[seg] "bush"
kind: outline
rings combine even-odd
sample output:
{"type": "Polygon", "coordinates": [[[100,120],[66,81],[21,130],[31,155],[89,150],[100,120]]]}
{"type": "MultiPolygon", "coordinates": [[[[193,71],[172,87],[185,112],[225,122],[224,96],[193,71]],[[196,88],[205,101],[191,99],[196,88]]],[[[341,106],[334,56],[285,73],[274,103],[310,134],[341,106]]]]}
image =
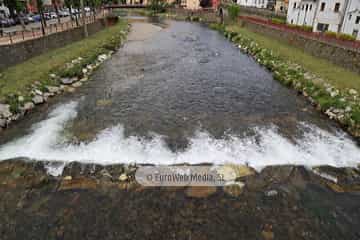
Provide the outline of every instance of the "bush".
{"type": "Polygon", "coordinates": [[[300,25],[288,24],[289,27],[300,30],[310,32],[312,32],[312,26],[306,26],[300,25]]]}
{"type": "Polygon", "coordinates": [[[271,22],[275,24],[286,24],[286,21],[284,19],[278,18],[271,18],[271,22]]]}
{"type": "Polygon", "coordinates": [[[161,0],[151,0],[149,5],[148,7],[151,12],[155,14],[159,13],[163,13],[166,12],[167,4],[165,1],[161,0]]]}
{"type": "Polygon", "coordinates": [[[339,33],[328,31],[324,33],[326,34],[324,35],[340,39],[343,40],[354,41],[357,39],[353,36],[348,34],[339,33]]]}
{"type": "Polygon", "coordinates": [[[240,6],[236,4],[232,4],[228,6],[228,13],[231,20],[233,21],[237,19],[239,15],[240,10],[240,6]]]}

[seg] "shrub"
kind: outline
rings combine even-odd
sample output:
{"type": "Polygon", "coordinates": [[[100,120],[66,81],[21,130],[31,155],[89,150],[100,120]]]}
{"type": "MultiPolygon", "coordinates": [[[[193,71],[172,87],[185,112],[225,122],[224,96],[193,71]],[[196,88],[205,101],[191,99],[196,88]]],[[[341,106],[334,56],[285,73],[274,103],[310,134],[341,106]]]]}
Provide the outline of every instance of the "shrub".
{"type": "Polygon", "coordinates": [[[339,33],[328,31],[324,33],[327,34],[325,35],[336,38],[343,40],[354,41],[357,39],[353,36],[348,34],[339,33]]]}
{"type": "Polygon", "coordinates": [[[344,40],[354,41],[357,39],[353,36],[348,34],[345,34],[341,33],[343,34],[338,34],[338,38],[344,40]]]}
{"type": "Polygon", "coordinates": [[[233,21],[237,19],[239,15],[240,10],[240,6],[236,4],[232,4],[228,6],[228,13],[231,20],[233,21]]]}
{"type": "Polygon", "coordinates": [[[275,24],[284,24],[287,22],[283,19],[279,18],[271,18],[271,22],[275,24]]]}
{"type": "Polygon", "coordinates": [[[167,7],[167,3],[165,1],[161,0],[151,0],[149,5],[148,7],[151,12],[155,14],[158,13],[163,13],[165,12],[167,7]]]}

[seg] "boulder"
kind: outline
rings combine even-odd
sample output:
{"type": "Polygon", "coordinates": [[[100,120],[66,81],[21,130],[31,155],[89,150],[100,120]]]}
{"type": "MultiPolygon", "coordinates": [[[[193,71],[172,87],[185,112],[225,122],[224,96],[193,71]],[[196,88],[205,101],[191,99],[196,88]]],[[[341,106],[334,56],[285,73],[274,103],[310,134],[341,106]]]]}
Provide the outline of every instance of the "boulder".
{"type": "Polygon", "coordinates": [[[42,96],[38,95],[37,95],[33,97],[32,100],[35,105],[41,104],[44,103],[44,98],[42,96]]]}
{"type": "Polygon", "coordinates": [[[4,118],[8,118],[12,116],[12,114],[10,110],[10,105],[6,104],[0,104],[0,117],[4,118]]]}
{"type": "Polygon", "coordinates": [[[0,118],[0,126],[1,128],[5,128],[7,126],[7,122],[6,119],[0,118]]]}
{"type": "Polygon", "coordinates": [[[55,86],[47,86],[46,88],[49,92],[50,93],[55,93],[53,94],[60,92],[60,88],[55,86]]]}
{"type": "Polygon", "coordinates": [[[29,111],[35,107],[34,103],[32,102],[26,102],[22,108],[25,112],[29,111]]]}
{"type": "Polygon", "coordinates": [[[238,197],[243,191],[243,187],[244,189],[245,184],[241,182],[228,182],[223,188],[224,192],[234,197],[238,197]]]}
{"type": "Polygon", "coordinates": [[[124,173],[119,176],[119,181],[126,181],[128,178],[128,176],[124,173]]]}
{"type": "Polygon", "coordinates": [[[76,82],[72,84],[72,87],[77,88],[82,86],[82,82],[76,82]]]}
{"type": "Polygon", "coordinates": [[[23,102],[25,99],[23,96],[18,96],[18,102],[23,102]]]}
{"type": "Polygon", "coordinates": [[[76,77],[72,77],[74,78],[61,78],[61,80],[60,80],[62,84],[66,85],[70,85],[78,81],[78,78],[76,77]]]}

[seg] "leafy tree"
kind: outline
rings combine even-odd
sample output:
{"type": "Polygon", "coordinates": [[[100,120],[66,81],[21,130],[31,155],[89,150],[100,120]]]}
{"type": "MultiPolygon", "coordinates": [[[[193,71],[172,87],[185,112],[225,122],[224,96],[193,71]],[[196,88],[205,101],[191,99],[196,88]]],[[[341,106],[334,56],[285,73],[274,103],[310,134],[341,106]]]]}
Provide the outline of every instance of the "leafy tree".
{"type": "Polygon", "coordinates": [[[25,6],[23,2],[18,0],[4,0],[4,5],[8,7],[10,12],[10,17],[13,18],[17,15],[16,14],[21,12],[25,10],[25,6]]]}
{"type": "Polygon", "coordinates": [[[166,11],[167,3],[163,0],[150,0],[150,3],[148,8],[155,14],[160,13],[162,13],[166,11]]]}

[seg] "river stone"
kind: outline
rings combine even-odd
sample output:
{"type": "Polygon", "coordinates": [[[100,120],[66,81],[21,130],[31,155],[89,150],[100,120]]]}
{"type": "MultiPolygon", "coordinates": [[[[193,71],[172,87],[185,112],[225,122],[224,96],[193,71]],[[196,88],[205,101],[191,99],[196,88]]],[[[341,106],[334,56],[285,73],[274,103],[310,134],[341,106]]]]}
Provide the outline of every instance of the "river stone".
{"type": "Polygon", "coordinates": [[[192,198],[205,198],[210,196],[216,193],[217,189],[216,187],[212,186],[190,186],[192,187],[188,187],[185,192],[186,196],[192,198]]]}
{"type": "Polygon", "coordinates": [[[241,182],[229,182],[231,183],[227,183],[223,188],[224,192],[225,192],[230,195],[234,197],[238,197],[243,191],[245,184],[241,182]]]}
{"type": "Polygon", "coordinates": [[[217,169],[218,173],[222,175],[223,179],[226,181],[232,181],[238,178],[239,178],[255,174],[255,171],[252,169],[244,165],[226,164],[217,169]]]}
{"type": "Polygon", "coordinates": [[[10,110],[10,105],[6,104],[0,104],[0,117],[7,118],[11,117],[12,115],[11,111],[10,110]]]}
{"type": "Polygon", "coordinates": [[[128,176],[124,173],[119,176],[119,181],[126,181],[128,178],[128,176]]]}
{"type": "Polygon", "coordinates": [[[37,95],[33,97],[32,100],[35,105],[41,104],[44,103],[44,98],[41,96],[37,95]]]}
{"type": "Polygon", "coordinates": [[[34,92],[36,95],[43,95],[43,92],[37,89],[35,89],[34,92]]]}
{"type": "Polygon", "coordinates": [[[6,119],[0,118],[0,126],[1,128],[5,128],[7,124],[7,123],[6,119]]]}
{"type": "Polygon", "coordinates": [[[35,106],[33,102],[26,102],[22,108],[24,111],[28,111],[34,108],[35,106]]]}
{"type": "Polygon", "coordinates": [[[358,92],[354,89],[350,89],[349,92],[349,94],[354,95],[358,94],[356,93],[358,92]]]}
{"type": "Polygon", "coordinates": [[[54,94],[59,92],[60,90],[60,88],[55,86],[47,86],[46,88],[50,93],[54,93],[54,94]]]}
{"type": "Polygon", "coordinates": [[[82,82],[76,82],[72,84],[72,88],[73,87],[77,88],[82,86],[82,82]]]}
{"type": "Polygon", "coordinates": [[[71,93],[75,92],[75,88],[71,87],[67,87],[66,89],[65,87],[65,91],[71,93]]]}
{"type": "Polygon", "coordinates": [[[60,80],[62,84],[67,85],[73,84],[73,83],[78,81],[78,78],[76,77],[72,77],[74,78],[61,78],[61,80],[60,80]]]}

